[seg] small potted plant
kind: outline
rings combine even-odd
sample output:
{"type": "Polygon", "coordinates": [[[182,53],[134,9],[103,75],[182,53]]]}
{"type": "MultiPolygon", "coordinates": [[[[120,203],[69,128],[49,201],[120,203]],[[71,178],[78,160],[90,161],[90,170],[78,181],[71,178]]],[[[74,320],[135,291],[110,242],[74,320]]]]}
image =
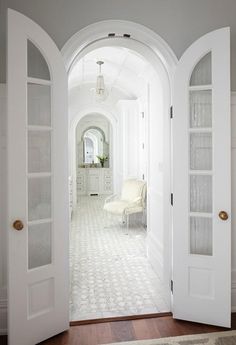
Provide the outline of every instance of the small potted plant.
{"type": "Polygon", "coordinates": [[[106,155],[100,155],[102,156],[97,156],[98,159],[101,165],[101,167],[104,167],[105,160],[106,162],[108,160],[108,156],[106,155]]]}

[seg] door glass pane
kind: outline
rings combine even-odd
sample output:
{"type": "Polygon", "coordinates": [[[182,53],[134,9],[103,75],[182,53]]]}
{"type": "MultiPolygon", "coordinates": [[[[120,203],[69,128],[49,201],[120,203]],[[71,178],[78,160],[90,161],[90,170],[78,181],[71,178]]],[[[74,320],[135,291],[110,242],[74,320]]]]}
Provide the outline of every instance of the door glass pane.
{"type": "Polygon", "coordinates": [[[212,176],[198,175],[191,175],[190,178],[190,211],[193,212],[206,212],[211,213],[212,211],[212,176]]]}
{"type": "Polygon", "coordinates": [[[190,136],[190,169],[195,170],[211,170],[212,168],[212,137],[211,133],[191,133],[190,136]]]}
{"type": "Polygon", "coordinates": [[[190,83],[191,86],[202,85],[210,85],[212,82],[212,78],[211,57],[211,53],[209,53],[203,57],[197,64],[194,69],[191,76],[190,83]]]}
{"type": "Polygon", "coordinates": [[[207,127],[211,127],[212,125],[212,94],[210,90],[202,90],[200,91],[191,91],[190,94],[190,128],[207,127]]]}
{"type": "Polygon", "coordinates": [[[50,74],[47,62],[46,63],[45,59],[37,47],[29,40],[27,42],[27,52],[28,72],[28,77],[37,78],[46,80],[50,80],[50,74]]]}
{"type": "Polygon", "coordinates": [[[46,265],[51,263],[51,224],[49,223],[30,225],[28,229],[28,268],[30,269],[46,265]]]}
{"type": "Polygon", "coordinates": [[[51,91],[50,86],[46,85],[40,85],[36,84],[28,83],[28,125],[50,126],[51,124],[51,91]]]}
{"type": "Polygon", "coordinates": [[[41,177],[37,178],[32,178],[28,179],[28,217],[29,221],[43,219],[51,218],[51,177],[41,177]]]}
{"type": "Polygon", "coordinates": [[[190,254],[212,255],[212,219],[210,218],[196,217],[190,217],[190,254]]]}
{"type": "Polygon", "coordinates": [[[49,131],[28,131],[28,172],[30,173],[41,172],[50,172],[51,170],[51,132],[49,131]]]}

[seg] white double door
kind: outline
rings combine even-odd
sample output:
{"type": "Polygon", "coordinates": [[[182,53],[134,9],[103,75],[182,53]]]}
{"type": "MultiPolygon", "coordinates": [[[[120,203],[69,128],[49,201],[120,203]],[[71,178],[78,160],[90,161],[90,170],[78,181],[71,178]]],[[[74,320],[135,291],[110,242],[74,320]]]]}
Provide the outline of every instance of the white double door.
{"type": "MultiPolygon", "coordinates": [[[[67,77],[61,55],[54,43],[40,27],[29,19],[10,9],[8,15],[8,207],[8,221],[9,307],[9,345],[33,345],[69,328],[69,307],[68,288],[69,282],[68,247],[69,213],[68,209],[67,114],[67,77]]],[[[227,326],[230,324],[230,169],[229,49],[229,33],[227,28],[206,35],[191,46],[182,57],[176,69],[174,105],[173,134],[173,181],[174,195],[173,218],[173,315],[177,318],[227,326]]]]}

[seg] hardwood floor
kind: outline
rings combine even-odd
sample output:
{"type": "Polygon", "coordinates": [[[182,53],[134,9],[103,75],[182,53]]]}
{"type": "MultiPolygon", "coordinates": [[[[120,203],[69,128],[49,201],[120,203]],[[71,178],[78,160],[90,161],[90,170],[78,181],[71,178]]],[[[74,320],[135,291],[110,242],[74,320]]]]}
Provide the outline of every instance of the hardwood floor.
{"type": "MultiPolygon", "coordinates": [[[[228,329],[189,322],[177,320],[175,320],[170,316],[163,316],[154,318],[125,321],[121,321],[75,326],[71,327],[68,331],[51,338],[48,340],[40,343],[40,345],[92,345],[105,344],[115,342],[137,340],[156,338],[182,335],[203,333],[223,331],[228,329]]],[[[236,313],[232,315],[232,329],[236,329],[236,313]]],[[[7,345],[6,337],[0,337],[0,345],[7,345]]]]}

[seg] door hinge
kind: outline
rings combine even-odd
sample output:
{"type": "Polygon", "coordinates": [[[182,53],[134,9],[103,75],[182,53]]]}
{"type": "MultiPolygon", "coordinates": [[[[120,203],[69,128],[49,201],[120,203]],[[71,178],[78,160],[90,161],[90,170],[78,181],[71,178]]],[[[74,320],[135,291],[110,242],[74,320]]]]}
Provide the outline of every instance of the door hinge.
{"type": "Polygon", "coordinates": [[[146,117],[145,116],[144,112],[142,112],[142,118],[146,117]]]}
{"type": "Polygon", "coordinates": [[[142,179],[144,180],[145,179],[145,175],[143,173],[142,175],[142,179]]]}
{"type": "Polygon", "coordinates": [[[170,285],[172,295],[173,293],[173,280],[171,280],[170,285]]]}
{"type": "Polygon", "coordinates": [[[173,207],[173,193],[171,193],[171,204],[173,207]]]}
{"type": "Polygon", "coordinates": [[[142,149],[144,149],[145,145],[144,147],[144,143],[142,143],[142,149]]]}
{"type": "Polygon", "coordinates": [[[171,106],[170,109],[170,117],[172,120],[173,116],[173,106],[171,106]]]}

